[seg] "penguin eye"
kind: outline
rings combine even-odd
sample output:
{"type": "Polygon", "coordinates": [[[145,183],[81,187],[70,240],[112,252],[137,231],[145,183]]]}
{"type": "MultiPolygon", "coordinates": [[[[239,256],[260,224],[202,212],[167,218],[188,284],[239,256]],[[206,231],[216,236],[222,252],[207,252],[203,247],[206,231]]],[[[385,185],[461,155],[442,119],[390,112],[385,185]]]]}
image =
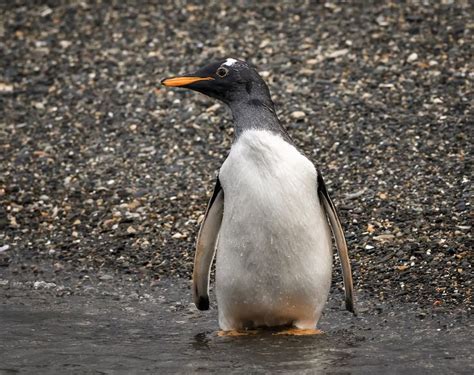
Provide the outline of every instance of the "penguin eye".
{"type": "Polygon", "coordinates": [[[227,69],[223,67],[219,67],[216,72],[217,75],[222,78],[228,75],[229,72],[228,69],[227,69]]]}

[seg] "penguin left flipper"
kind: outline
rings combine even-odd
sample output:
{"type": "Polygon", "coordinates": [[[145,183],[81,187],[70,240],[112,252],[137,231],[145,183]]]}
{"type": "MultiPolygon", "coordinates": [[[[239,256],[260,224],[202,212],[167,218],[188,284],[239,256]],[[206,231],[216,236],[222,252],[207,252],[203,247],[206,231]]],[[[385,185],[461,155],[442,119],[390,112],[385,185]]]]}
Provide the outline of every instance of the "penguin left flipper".
{"type": "Polygon", "coordinates": [[[342,268],[343,278],[345,293],[345,301],[346,309],[355,315],[353,282],[350,262],[349,258],[347,245],[342,227],[335,207],[327,191],[327,190],[322,176],[318,169],[317,174],[318,196],[325,211],[334,237],[342,268]]]}
{"type": "Polygon", "coordinates": [[[224,207],[224,192],[222,188],[218,176],[217,178],[213,193],[206,210],[205,215],[198,234],[196,244],[196,250],[194,262],[193,281],[193,291],[194,303],[199,310],[209,310],[209,280],[211,267],[215,253],[217,240],[222,220],[224,207]]]}

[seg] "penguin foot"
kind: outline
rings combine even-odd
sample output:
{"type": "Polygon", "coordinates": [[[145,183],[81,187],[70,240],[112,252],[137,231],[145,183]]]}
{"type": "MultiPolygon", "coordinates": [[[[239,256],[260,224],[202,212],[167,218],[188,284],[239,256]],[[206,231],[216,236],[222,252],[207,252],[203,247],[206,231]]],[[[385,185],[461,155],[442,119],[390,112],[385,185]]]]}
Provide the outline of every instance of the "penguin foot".
{"type": "Polygon", "coordinates": [[[257,334],[258,331],[254,330],[235,330],[223,331],[221,330],[216,334],[220,337],[233,337],[248,336],[257,334]]]}
{"type": "Polygon", "coordinates": [[[286,335],[299,336],[312,335],[316,335],[323,334],[324,332],[318,329],[305,329],[292,328],[284,330],[272,334],[275,335],[286,335]]]}

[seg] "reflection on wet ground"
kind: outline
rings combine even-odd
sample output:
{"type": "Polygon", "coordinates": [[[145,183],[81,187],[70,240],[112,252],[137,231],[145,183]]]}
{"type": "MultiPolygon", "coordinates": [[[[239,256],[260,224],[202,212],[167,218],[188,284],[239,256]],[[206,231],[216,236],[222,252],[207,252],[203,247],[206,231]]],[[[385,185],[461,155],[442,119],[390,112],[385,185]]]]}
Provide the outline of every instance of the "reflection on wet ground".
{"type": "Polygon", "coordinates": [[[0,374],[18,373],[97,373],[116,374],[212,372],[219,373],[325,373],[338,374],[425,373],[433,374],[472,373],[472,331],[467,317],[447,315],[421,318],[412,307],[374,306],[368,301],[361,301],[362,311],[357,318],[339,308],[339,301],[332,297],[320,326],[326,333],[322,335],[297,337],[277,336],[267,333],[243,337],[217,337],[217,315],[215,310],[205,313],[198,312],[189,302],[189,292],[186,287],[170,285],[144,298],[119,298],[102,295],[30,298],[14,293],[0,303],[0,374]]]}

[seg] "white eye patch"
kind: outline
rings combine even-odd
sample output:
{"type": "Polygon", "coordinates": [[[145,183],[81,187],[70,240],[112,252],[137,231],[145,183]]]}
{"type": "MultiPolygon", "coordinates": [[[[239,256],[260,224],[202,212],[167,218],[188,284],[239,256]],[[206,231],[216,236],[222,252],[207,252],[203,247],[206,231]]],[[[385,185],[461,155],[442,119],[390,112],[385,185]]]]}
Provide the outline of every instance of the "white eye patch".
{"type": "Polygon", "coordinates": [[[238,60],[231,58],[227,58],[225,62],[221,65],[231,66],[238,62],[238,60]]]}

